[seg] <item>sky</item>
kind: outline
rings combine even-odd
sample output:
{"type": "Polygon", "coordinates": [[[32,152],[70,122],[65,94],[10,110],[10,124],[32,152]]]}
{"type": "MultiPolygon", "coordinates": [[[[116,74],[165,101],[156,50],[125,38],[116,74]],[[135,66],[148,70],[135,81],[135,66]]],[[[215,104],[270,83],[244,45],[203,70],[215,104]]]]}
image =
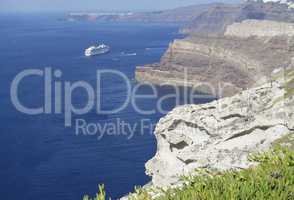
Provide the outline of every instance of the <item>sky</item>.
{"type": "Polygon", "coordinates": [[[132,11],[141,10],[156,10],[172,8],[189,5],[198,4],[208,3],[217,1],[218,2],[231,2],[235,0],[0,0],[0,12],[15,12],[46,11],[87,11],[110,10],[122,10],[126,11],[128,10],[132,11]]]}

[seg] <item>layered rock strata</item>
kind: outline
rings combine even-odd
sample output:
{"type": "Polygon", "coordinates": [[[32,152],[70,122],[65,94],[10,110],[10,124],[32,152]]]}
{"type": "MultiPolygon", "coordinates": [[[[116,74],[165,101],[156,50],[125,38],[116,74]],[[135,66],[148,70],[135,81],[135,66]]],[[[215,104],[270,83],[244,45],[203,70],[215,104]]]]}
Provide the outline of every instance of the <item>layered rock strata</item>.
{"type": "MultiPolygon", "coordinates": [[[[261,79],[271,79],[270,74],[275,68],[288,66],[294,54],[294,41],[291,33],[285,35],[283,31],[274,34],[274,37],[258,37],[262,34],[260,30],[253,31],[248,27],[248,33],[233,31],[237,25],[233,25],[228,30],[226,36],[211,37],[193,36],[180,40],[176,40],[171,44],[159,63],[138,67],[136,71],[136,79],[141,82],[147,82],[157,84],[164,84],[192,86],[202,92],[212,93],[217,96],[230,96],[245,89],[253,86],[261,79]],[[244,38],[244,34],[251,37],[244,38]]],[[[242,23],[243,27],[253,22],[249,20],[242,23]]],[[[263,21],[254,21],[255,22],[261,26],[265,25],[263,21]]],[[[280,22],[271,22],[276,25],[280,22]]]]}
{"type": "Polygon", "coordinates": [[[225,34],[227,36],[232,36],[246,38],[254,36],[261,37],[267,37],[284,36],[293,37],[294,35],[294,24],[292,23],[288,23],[271,21],[265,20],[261,21],[257,20],[246,20],[240,23],[235,23],[231,25],[228,26],[226,31],[225,34]]]}

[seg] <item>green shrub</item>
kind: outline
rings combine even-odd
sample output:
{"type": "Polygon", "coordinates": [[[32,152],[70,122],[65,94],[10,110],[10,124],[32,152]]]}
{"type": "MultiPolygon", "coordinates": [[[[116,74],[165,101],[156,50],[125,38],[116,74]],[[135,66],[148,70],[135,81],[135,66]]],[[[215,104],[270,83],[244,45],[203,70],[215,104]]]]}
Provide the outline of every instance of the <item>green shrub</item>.
{"type": "Polygon", "coordinates": [[[239,171],[229,171],[222,173],[200,172],[200,175],[195,177],[190,178],[189,183],[182,188],[168,191],[166,195],[157,199],[158,200],[217,200],[221,199],[228,200],[250,200],[254,199],[259,200],[294,200],[294,151],[284,148],[279,147],[271,151],[257,155],[252,155],[249,159],[260,163],[257,167],[247,169],[239,171]]]}
{"type": "Polygon", "coordinates": [[[106,194],[104,185],[99,185],[98,189],[99,191],[96,195],[96,197],[92,198],[91,199],[88,195],[84,196],[83,200],[106,200],[106,194]]]}
{"type": "MultiPolygon", "coordinates": [[[[163,195],[155,200],[294,200],[294,150],[291,148],[281,147],[279,144],[274,149],[267,152],[255,155],[252,155],[248,158],[252,161],[260,163],[255,167],[238,171],[227,171],[222,173],[218,172],[213,172],[206,170],[198,170],[199,175],[187,178],[187,183],[184,187],[177,189],[173,189],[163,192],[163,195]]],[[[141,188],[135,188],[135,195],[132,195],[131,200],[151,200],[151,198],[147,191],[141,188]]],[[[84,200],[105,200],[104,186],[100,186],[96,198],[92,199],[88,197],[84,197],[84,200]]]]}

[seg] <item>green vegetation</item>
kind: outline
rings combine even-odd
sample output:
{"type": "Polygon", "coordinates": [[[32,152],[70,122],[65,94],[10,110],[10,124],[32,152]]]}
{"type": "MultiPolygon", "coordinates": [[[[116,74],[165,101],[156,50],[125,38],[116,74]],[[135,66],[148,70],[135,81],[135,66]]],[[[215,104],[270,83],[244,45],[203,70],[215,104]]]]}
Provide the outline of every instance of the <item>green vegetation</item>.
{"type": "Polygon", "coordinates": [[[290,70],[286,70],[286,72],[284,74],[286,82],[285,87],[286,92],[285,94],[285,98],[288,98],[294,95],[294,70],[292,69],[288,69],[290,70]]]}
{"type": "Polygon", "coordinates": [[[283,96],[276,98],[272,104],[272,106],[286,99],[294,96],[294,71],[293,69],[290,69],[286,70],[282,70],[271,78],[274,80],[279,80],[277,79],[284,80],[285,82],[285,92],[283,96]]]}
{"type": "Polygon", "coordinates": [[[143,188],[139,187],[135,187],[135,191],[134,194],[136,195],[130,196],[129,200],[152,200],[152,199],[147,190],[143,188]]]}
{"type": "MultiPolygon", "coordinates": [[[[172,189],[165,191],[161,197],[156,198],[156,200],[216,200],[223,199],[236,200],[234,199],[243,200],[294,200],[294,138],[292,133],[281,139],[276,142],[272,150],[265,153],[251,155],[250,160],[259,163],[256,167],[238,171],[229,171],[221,173],[204,170],[197,171],[199,175],[198,176],[186,178],[187,185],[179,189],[172,189]]],[[[136,188],[135,193],[131,198],[131,200],[151,200],[151,198],[146,190],[141,188],[136,188]]],[[[84,200],[105,200],[105,196],[104,187],[100,187],[96,198],[92,199],[85,197],[84,200]]]]}
{"type": "Polygon", "coordinates": [[[83,200],[106,200],[106,194],[105,190],[104,185],[99,185],[99,191],[96,195],[96,197],[92,198],[91,199],[88,195],[84,196],[83,200]]]}
{"type": "Polygon", "coordinates": [[[282,145],[282,148],[286,148],[290,151],[294,151],[294,132],[290,132],[290,133],[283,137],[275,141],[273,145],[274,145],[274,148],[281,148],[282,145]]]}
{"type": "Polygon", "coordinates": [[[239,171],[228,171],[223,173],[204,171],[199,172],[200,175],[195,177],[189,178],[188,184],[181,189],[176,189],[168,191],[165,195],[156,200],[206,200],[229,199],[252,200],[250,199],[263,200],[294,200],[294,141],[293,132],[275,142],[273,149],[265,153],[251,155],[250,160],[258,163],[259,164],[255,167],[239,171]]]}
{"type": "Polygon", "coordinates": [[[294,151],[282,148],[276,149],[262,154],[251,156],[251,160],[260,163],[257,167],[239,171],[230,171],[223,173],[218,173],[204,172],[199,176],[191,178],[188,184],[184,188],[168,191],[166,195],[157,200],[205,200],[228,199],[238,199],[243,200],[247,199],[266,200],[287,200],[294,199],[294,151]]]}
{"type": "Polygon", "coordinates": [[[288,80],[287,78],[286,88],[286,92],[285,96],[286,98],[290,97],[294,95],[294,77],[293,73],[290,77],[290,74],[288,80]]]}

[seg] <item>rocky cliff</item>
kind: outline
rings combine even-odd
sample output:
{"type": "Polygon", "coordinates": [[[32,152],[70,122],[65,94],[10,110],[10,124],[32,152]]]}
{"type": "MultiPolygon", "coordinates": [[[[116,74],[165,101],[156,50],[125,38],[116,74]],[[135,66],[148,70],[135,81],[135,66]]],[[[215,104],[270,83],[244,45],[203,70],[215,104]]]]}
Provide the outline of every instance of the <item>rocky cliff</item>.
{"type": "MultiPolygon", "coordinates": [[[[210,93],[220,97],[228,96],[210,103],[201,105],[187,105],[176,108],[158,122],[155,133],[157,141],[157,151],[155,156],[146,163],[146,173],[152,177],[151,188],[167,188],[181,185],[181,176],[195,173],[195,169],[200,168],[218,170],[226,170],[247,168],[255,164],[249,161],[248,156],[252,153],[269,149],[276,140],[294,131],[294,64],[293,9],[290,9],[288,4],[272,3],[274,2],[265,3],[259,2],[251,2],[241,5],[219,6],[210,9],[199,16],[184,31],[190,35],[186,38],[181,40],[176,40],[171,44],[159,63],[138,67],[136,71],[136,79],[141,82],[189,86],[200,91],[210,93]]],[[[154,195],[158,194],[150,192],[154,195]]]]}
{"type": "Polygon", "coordinates": [[[156,155],[146,163],[146,168],[147,174],[151,176],[153,186],[162,187],[168,187],[179,184],[180,177],[194,172],[195,168],[201,168],[222,170],[246,168],[253,164],[247,159],[250,153],[262,151],[268,149],[274,141],[289,133],[294,130],[294,70],[286,70],[284,73],[281,68],[273,73],[274,81],[265,83],[258,87],[247,90],[232,97],[222,99],[203,105],[188,105],[176,108],[165,117],[160,120],[156,128],[155,133],[158,144],[156,155]]]}
{"type": "Polygon", "coordinates": [[[216,96],[229,96],[250,87],[254,86],[259,79],[271,79],[270,73],[276,68],[283,67],[289,65],[294,54],[294,46],[292,24],[285,24],[291,27],[290,31],[286,31],[288,35],[285,35],[283,31],[278,31],[274,33],[275,37],[251,37],[261,35],[261,30],[249,28],[250,23],[258,24],[263,27],[265,22],[270,26],[273,24],[279,26],[281,22],[246,20],[240,26],[244,26],[243,31],[234,31],[239,24],[235,25],[229,26],[226,36],[208,37],[198,36],[194,35],[182,40],[176,40],[171,44],[159,63],[136,68],[136,79],[142,82],[149,82],[157,84],[164,84],[187,85],[204,92],[212,93],[216,96]],[[244,34],[249,37],[244,39],[244,34]],[[249,27],[247,33],[245,27],[249,27]]]}
{"type": "Polygon", "coordinates": [[[293,37],[294,35],[294,24],[292,23],[278,22],[265,20],[261,21],[257,20],[246,20],[240,23],[235,23],[231,25],[228,26],[225,33],[225,36],[230,36],[237,37],[246,38],[254,36],[259,37],[273,37],[280,36],[293,37]]]}
{"type": "MultiPolygon", "coordinates": [[[[155,156],[146,163],[146,174],[152,177],[151,183],[145,186],[146,191],[153,197],[157,197],[163,194],[162,191],[169,188],[180,187],[183,183],[182,176],[197,175],[196,169],[203,169],[215,171],[236,170],[244,169],[257,165],[249,159],[251,154],[268,150],[279,140],[285,136],[290,134],[291,139],[294,137],[294,69],[292,63],[286,68],[279,68],[274,70],[271,74],[273,78],[271,81],[260,81],[260,86],[249,89],[239,93],[231,97],[223,98],[206,104],[198,105],[189,105],[181,106],[176,108],[158,122],[155,130],[155,134],[157,141],[157,151],[155,156]]],[[[121,199],[124,200],[133,199],[137,194],[131,194],[121,199]]],[[[288,141],[283,139],[283,145],[288,145],[288,141]]]]}
{"type": "Polygon", "coordinates": [[[194,169],[201,168],[219,170],[242,169],[255,165],[247,159],[251,153],[267,150],[278,139],[294,131],[294,67],[293,63],[294,53],[294,39],[293,34],[292,9],[283,14],[279,12],[281,7],[289,9],[287,5],[270,3],[264,4],[256,4],[246,4],[247,8],[253,6],[251,11],[245,11],[243,4],[241,15],[239,10],[237,15],[231,13],[223,15],[213,12],[204,17],[203,21],[215,18],[217,23],[211,23],[198,24],[188,31],[190,37],[180,40],[176,40],[171,44],[159,63],[138,67],[136,71],[136,78],[141,82],[189,86],[200,91],[210,93],[220,97],[228,97],[203,105],[188,105],[176,108],[158,122],[155,132],[158,146],[156,155],[146,163],[146,173],[152,177],[152,187],[168,188],[181,185],[180,176],[196,173],[194,169]],[[270,10],[269,14],[261,14],[266,10],[270,10]],[[195,30],[200,30],[199,34],[195,34],[195,30]],[[209,29],[210,25],[216,29],[209,29]],[[208,30],[209,34],[203,35],[208,30]],[[239,23],[238,19],[242,19],[239,23]]]}
{"type": "Polygon", "coordinates": [[[236,22],[240,22],[247,19],[264,20],[269,20],[283,22],[294,22],[294,9],[289,9],[288,5],[279,3],[279,1],[275,2],[269,1],[264,2],[260,1],[249,1],[242,4],[232,5],[224,4],[220,5],[212,6],[208,9],[192,20],[188,25],[184,27],[182,31],[190,34],[213,35],[223,35],[223,34],[227,27],[229,25],[236,22]]]}

